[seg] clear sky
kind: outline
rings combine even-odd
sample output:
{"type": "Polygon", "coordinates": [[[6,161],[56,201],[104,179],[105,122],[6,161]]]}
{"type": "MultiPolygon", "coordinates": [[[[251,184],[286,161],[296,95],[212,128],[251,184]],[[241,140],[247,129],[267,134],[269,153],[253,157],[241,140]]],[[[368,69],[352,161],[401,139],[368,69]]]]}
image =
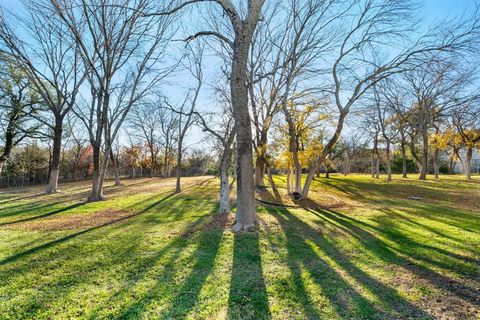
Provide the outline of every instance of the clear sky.
{"type": "MultiPolygon", "coordinates": [[[[420,2],[423,6],[420,15],[425,19],[427,24],[437,22],[447,17],[451,18],[456,17],[467,11],[472,10],[476,0],[425,0],[420,2]]],[[[189,78],[183,75],[177,75],[174,87],[166,89],[174,100],[182,100],[182,96],[189,85],[189,78]]],[[[206,90],[201,94],[200,101],[200,110],[211,109],[212,100],[210,90],[206,90]]],[[[2,7],[17,13],[19,8],[21,8],[21,0],[0,0],[0,7],[2,7]]],[[[216,74],[218,67],[215,63],[207,63],[204,67],[204,73],[206,74],[211,78],[216,74]]],[[[202,136],[199,129],[194,129],[188,140],[189,140],[187,144],[193,145],[198,143],[198,138],[202,136]]],[[[214,79],[205,79],[208,81],[214,81],[214,79]]]]}

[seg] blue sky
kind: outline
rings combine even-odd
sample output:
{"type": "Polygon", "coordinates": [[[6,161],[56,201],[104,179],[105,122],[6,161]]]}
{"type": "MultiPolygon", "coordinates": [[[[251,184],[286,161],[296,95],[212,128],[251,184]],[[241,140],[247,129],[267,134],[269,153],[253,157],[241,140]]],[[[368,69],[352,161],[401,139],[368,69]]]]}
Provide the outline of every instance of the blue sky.
{"type": "MultiPolygon", "coordinates": [[[[446,17],[452,18],[457,17],[466,11],[472,10],[476,0],[425,0],[420,2],[424,5],[423,6],[420,13],[420,17],[423,17],[426,23],[428,24],[440,21],[446,17]]],[[[182,98],[190,82],[187,76],[178,74],[175,80],[176,84],[171,88],[166,89],[174,100],[183,100],[182,98]]],[[[21,8],[21,0],[0,0],[0,6],[17,13],[19,8],[21,8]]],[[[200,109],[211,109],[212,101],[210,90],[204,90],[200,98],[200,109]]],[[[204,68],[205,74],[210,78],[214,78],[214,76],[217,72],[218,66],[214,63],[208,63],[208,60],[204,68]]],[[[199,129],[194,129],[187,144],[196,144],[200,136],[202,136],[199,129]]],[[[207,81],[212,81],[212,79],[206,79],[207,81]]]]}

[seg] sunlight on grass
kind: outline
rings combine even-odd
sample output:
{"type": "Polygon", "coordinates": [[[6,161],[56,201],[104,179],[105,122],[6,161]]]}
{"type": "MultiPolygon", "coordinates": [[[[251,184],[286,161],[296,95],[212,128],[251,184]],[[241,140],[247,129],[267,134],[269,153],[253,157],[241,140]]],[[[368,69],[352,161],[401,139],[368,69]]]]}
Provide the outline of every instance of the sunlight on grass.
{"type": "MultiPolygon", "coordinates": [[[[431,318],[445,315],[455,318],[478,318],[480,314],[480,248],[480,179],[470,183],[450,176],[437,181],[420,182],[415,180],[387,182],[360,175],[344,176],[332,175],[332,179],[316,178],[313,184],[312,201],[323,201],[325,195],[335,197],[341,205],[291,208],[258,205],[259,232],[234,236],[229,229],[232,220],[217,220],[218,180],[209,177],[186,178],[184,192],[173,196],[174,180],[146,179],[128,181],[125,187],[106,187],[107,200],[99,203],[83,203],[89,187],[87,182],[62,185],[63,192],[52,196],[36,195],[42,188],[14,189],[0,196],[0,312],[2,319],[64,319],[71,318],[94,319],[128,318],[193,319],[337,319],[431,318]],[[408,195],[422,195],[419,201],[408,200],[408,195]],[[462,201],[453,200],[460,192],[462,201]]],[[[285,188],[284,176],[277,176],[278,188],[285,188]]]]}

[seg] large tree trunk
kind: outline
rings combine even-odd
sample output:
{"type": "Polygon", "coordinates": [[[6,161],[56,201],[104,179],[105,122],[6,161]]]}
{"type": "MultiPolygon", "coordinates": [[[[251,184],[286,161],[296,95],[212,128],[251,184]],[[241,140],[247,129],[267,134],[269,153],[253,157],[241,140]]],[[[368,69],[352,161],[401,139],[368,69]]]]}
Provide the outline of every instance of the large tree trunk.
{"type": "Polygon", "coordinates": [[[59,168],[60,164],[61,150],[62,139],[63,129],[63,119],[59,117],[56,117],[55,125],[54,129],[53,146],[51,163],[50,168],[49,182],[46,189],[45,193],[48,194],[56,193],[58,190],[59,168]]]}
{"type": "Polygon", "coordinates": [[[248,106],[247,80],[247,66],[248,54],[253,30],[248,30],[244,25],[241,31],[236,29],[235,42],[233,54],[230,84],[231,88],[231,98],[235,123],[237,143],[236,142],[237,154],[237,203],[236,222],[232,229],[235,232],[247,231],[254,228],[256,219],[254,197],[254,177],[252,139],[252,133],[251,124],[248,106]]]}
{"type": "Polygon", "coordinates": [[[387,174],[387,181],[392,181],[392,177],[391,162],[391,157],[390,142],[391,141],[387,140],[386,147],[386,156],[387,174]]]}
{"type": "Polygon", "coordinates": [[[468,147],[464,165],[466,178],[470,180],[471,178],[472,180],[471,169],[471,162],[473,154],[473,149],[472,147],[468,147]]]}
{"type": "Polygon", "coordinates": [[[91,194],[88,198],[88,201],[91,202],[100,201],[104,199],[103,191],[102,184],[103,186],[102,180],[102,176],[100,160],[100,147],[97,143],[93,147],[93,168],[92,189],[91,194]]]}

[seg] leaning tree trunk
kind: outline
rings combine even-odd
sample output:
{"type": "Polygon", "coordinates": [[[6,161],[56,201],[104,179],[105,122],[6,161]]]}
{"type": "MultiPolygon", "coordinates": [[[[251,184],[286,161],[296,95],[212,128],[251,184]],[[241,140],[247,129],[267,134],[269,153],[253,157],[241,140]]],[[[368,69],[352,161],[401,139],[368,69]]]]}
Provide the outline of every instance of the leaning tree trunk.
{"type": "Polygon", "coordinates": [[[268,180],[273,192],[277,192],[277,188],[271,171],[271,167],[268,165],[267,164],[266,168],[268,179],[268,180]]]}
{"type": "Polygon", "coordinates": [[[46,189],[45,193],[48,194],[56,193],[58,190],[59,168],[60,164],[61,150],[62,139],[63,129],[63,119],[57,117],[55,124],[53,142],[53,146],[51,163],[50,167],[49,182],[46,189]]]}
{"type": "Polygon", "coordinates": [[[473,154],[473,149],[472,147],[468,147],[466,156],[465,161],[465,166],[464,164],[466,178],[470,180],[471,178],[472,180],[471,167],[471,162],[473,154]]]}
{"type": "Polygon", "coordinates": [[[391,141],[387,140],[386,147],[386,156],[387,174],[387,181],[392,181],[392,177],[391,162],[391,157],[390,142],[391,141]]]}

